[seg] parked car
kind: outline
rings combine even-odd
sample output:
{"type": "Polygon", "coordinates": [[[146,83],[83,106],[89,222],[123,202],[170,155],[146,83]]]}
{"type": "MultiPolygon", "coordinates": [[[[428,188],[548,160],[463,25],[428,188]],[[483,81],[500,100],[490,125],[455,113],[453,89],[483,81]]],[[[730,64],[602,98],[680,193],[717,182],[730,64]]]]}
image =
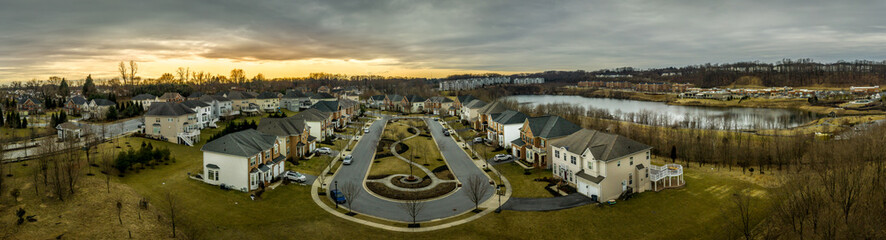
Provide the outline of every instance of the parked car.
{"type": "Polygon", "coordinates": [[[298,172],[291,171],[287,171],[286,173],[285,171],[285,177],[290,181],[302,183],[306,181],[306,176],[298,172]]]}
{"type": "Polygon", "coordinates": [[[353,159],[352,155],[348,155],[343,158],[343,164],[345,165],[349,165],[351,164],[353,159]]]}
{"type": "Polygon", "coordinates": [[[368,128],[364,128],[364,133],[370,133],[370,129],[368,128]]]}
{"type": "Polygon", "coordinates": [[[513,157],[511,155],[507,154],[498,154],[494,156],[494,161],[498,162],[499,161],[504,161],[509,160],[513,157]]]}
{"type": "Polygon", "coordinates": [[[443,132],[444,136],[450,136],[450,131],[449,131],[446,129],[445,128],[443,132]]]}
{"type": "Polygon", "coordinates": [[[346,203],[346,199],[341,191],[337,189],[333,189],[332,191],[331,189],[330,195],[335,202],[339,204],[343,204],[346,203]]]}
{"type": "Polygon", "coordinates": [[[483,143],[485,141],[484,138],[480,137],[477,137],[473,139],[473,143],[483,143]]]}
{"type": "Polygon", "coordinates": [[[329,154],[331,153],[331,149],[327,147],[323,147],[316,149],[316,152],[322,154],[329,154]]]}

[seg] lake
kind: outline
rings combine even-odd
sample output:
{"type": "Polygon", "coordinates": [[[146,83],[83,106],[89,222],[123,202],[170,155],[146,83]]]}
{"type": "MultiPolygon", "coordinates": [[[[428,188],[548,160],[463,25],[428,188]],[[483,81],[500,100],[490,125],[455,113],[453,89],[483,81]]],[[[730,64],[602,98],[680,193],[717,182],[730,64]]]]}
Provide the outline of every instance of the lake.
{"type": "Polygon", "coordinates": [[[523,104],[533,105],[563,103],[578,105],[590,109],[603,110],[611,114],[616,119],[646,124],[675,126],[699,128],[730,129],[762,129],[795,127],[822,117],[814,113],[792,109],[761,108],[717,107],[686,106],[670,105],[660,102],[603,98],[591,98],[579,96],[557,95],[517,95],[504,98],[523,104]]]}

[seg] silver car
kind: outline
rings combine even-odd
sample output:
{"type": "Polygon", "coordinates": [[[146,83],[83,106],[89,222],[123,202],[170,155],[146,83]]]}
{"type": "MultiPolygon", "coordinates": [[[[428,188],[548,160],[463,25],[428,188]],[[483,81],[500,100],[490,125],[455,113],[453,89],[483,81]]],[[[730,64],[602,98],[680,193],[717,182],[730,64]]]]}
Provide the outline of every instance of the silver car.
{"type": "Polygon", "coordinates": [[[353,159],[352,155],[346,155],[343,159],[343,164],[345,165],[349,165],[351,164],[353,159]]]}
{"type": "Polygon", "coordinates": [[[298,172],[291,171],[287,171],[286,173],[285,171],[285,177],[290,181],[302,183],[306,181],[306,176],[298,172]]]}

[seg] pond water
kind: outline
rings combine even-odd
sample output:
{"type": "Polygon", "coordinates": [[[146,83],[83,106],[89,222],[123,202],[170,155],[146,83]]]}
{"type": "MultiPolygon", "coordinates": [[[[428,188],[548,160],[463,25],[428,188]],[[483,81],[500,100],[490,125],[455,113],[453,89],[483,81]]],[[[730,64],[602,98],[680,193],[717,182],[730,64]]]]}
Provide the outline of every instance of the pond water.
{"type": "Polygon", "coordinates": [[[578,105],[597,112],[606,112],[616,119],[654,125],[661,125],[700,128],[731,129],[757,129],[788,128],[801,125],[822,117],[814,113],[792,109],[761,108],[717,107],[686,106],[670,105],[660,102],[603,98],[591,98],[579,96],[559,95],[518,95],[505,98],[522,104],[532,105],[564,103],[578,105]]]}

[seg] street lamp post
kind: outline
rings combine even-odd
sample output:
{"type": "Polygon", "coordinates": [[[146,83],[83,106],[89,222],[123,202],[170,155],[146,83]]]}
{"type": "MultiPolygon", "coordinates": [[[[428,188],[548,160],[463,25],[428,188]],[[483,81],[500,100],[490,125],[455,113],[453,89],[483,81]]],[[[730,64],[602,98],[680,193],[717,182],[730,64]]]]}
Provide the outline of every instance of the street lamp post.
{"type": "MultiPolygon", "coordinates": [[[[335,195],[333,194],[332,198],[336,205],[335,206],[337,210],[338,208],[338,202],[335,195]]],[[[337,180],[334,181],[335,189],[338,190],[337,184],[337,180]]]]}

